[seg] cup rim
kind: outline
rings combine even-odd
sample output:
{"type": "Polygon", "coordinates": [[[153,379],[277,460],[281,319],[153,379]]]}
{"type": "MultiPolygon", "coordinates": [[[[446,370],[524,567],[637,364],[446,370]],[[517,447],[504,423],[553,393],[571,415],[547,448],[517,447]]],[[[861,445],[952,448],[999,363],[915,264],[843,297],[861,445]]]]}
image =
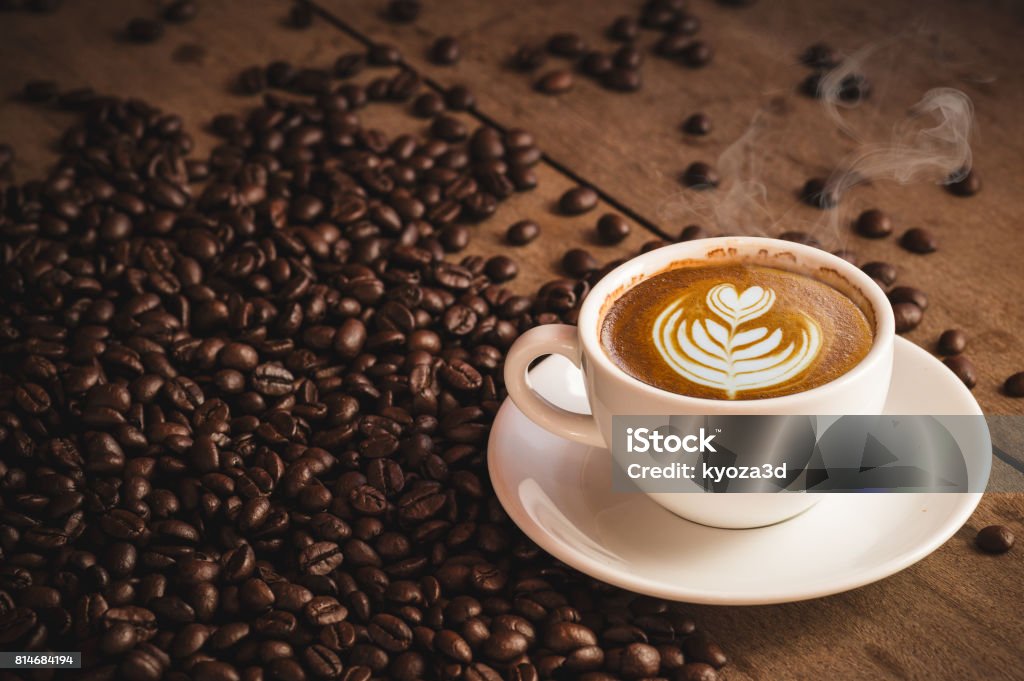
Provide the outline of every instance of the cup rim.
{"type": "Polygon", "coordinates": [[[889,356],[895,339],[895,322],[891,305],[886,294],[877,283],[859,268],[843,259],[819,248],[774,238],[738,236],[701,239],[668,245],[631,258],[604,276],[592,289],[581,307],[577,323],[582,352],[587,362],[594,362],[631,386],[660,399],[674,401],[690,409],[703,408],[709,413],[720,412],[725,406],[728,410],[754,408],[763,413],[790,408],[803,401],[824,398],[856,381],[889,356]],[[664,268],[681,259],[707,257],[711,252],[723,249],[739,249],[740,253],[755,254],[766,249],[771,254],[793,253],[804,263],[811,263],[833,269],[859,290],[871,307],[874,318],[874,338],[868,353],[851,369],[835,379],[810,389],[781,396],[762,398],[726,400],[689,396],[671,392],[644,382],[629,374],[613,362],[600,341],[601,313],[605,303],[616,291],[620,296],[637,284],[635,270],[639,268],[656,272],[659,265],[664,268]]]}

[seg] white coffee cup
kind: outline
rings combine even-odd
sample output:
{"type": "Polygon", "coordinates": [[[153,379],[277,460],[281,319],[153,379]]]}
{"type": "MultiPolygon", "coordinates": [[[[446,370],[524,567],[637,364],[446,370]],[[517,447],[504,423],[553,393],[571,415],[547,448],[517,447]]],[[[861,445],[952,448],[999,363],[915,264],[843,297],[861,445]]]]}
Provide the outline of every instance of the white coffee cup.
{"type": "MultiPolygon", "coordinates": [[[[881,414],[892,375],[895,324],[891,306],[883,290],[857,267],[821,249],[777,239],[749,237],[724,237],[673,244],[635,257],[610,272],[592,289],[581,307],[577,326],[557,324],[539,326],[524,333],[509,350],[503,375],[512,401],[531,420],[557,435],[596,447],[607,447],[612,440],[612,416],[638,415],[816,415],[881,414]],[[762,399],[706,399],[672,393],[641,382],[615,365],[600,342],[600,327],[605,314],[619,296],[639,282],[681,264],[714,266],[734,262],[742,262],[797,272],[831,285],[855,302],[866,315],[875,337],[867,355],[848,372],[823,385],[798,393],[762,399]],[[582,371],[592,415],[571,412],[551,404],[531,388],[526,370],[536,358],[552,354],[564,355],[582,371]]],[[[820,495],[799,493],[650,493],[651,498],[675,514],[714,527],[745,528],[768,525],[793,517],[816,503],[820,495]]]]}

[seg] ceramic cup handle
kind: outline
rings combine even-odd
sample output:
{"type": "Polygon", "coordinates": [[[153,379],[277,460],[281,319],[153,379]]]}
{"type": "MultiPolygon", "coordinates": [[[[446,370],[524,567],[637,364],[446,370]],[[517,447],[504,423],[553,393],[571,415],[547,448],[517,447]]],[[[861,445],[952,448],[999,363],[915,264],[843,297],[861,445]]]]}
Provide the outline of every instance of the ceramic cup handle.
{"type": "Polygon", "coordinates": [[[513,402],[527,417],[550,432],[575,441],[594,446],[604,447],[605,443],[597,424],[592,416],[566,410],[552,404],[538,394],[529,383],[527,369],[537,357],[550,354],[559,354],[569,359],[576,367],[580,368],[580,352],[577,327],[560,324],[550,324],[533,328],[518,338],[507,354],[504,371],[506,387],[513,402]]]}

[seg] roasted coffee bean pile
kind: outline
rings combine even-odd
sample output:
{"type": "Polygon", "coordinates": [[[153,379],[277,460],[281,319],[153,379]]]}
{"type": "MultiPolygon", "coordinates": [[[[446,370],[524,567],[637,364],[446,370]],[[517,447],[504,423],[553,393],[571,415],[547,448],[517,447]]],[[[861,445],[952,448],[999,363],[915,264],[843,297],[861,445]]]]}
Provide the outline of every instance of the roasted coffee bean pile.
{"type": "MultiPolygon", "coordinates": [[[[591,279],[550,281],[533,298],[513,294],[493,282],[516,276],[511,258],[446,260],[469,240],[470,224],[490,216],[502,199],[537,182],[520,182],[540,158],[530,136],[436,118],[427,137],[384,135],[362,109],[375,85],[329,84],[300,100],[269,94],[248,115],[218,115],[210,126],[224,141],[205,159],[188,157],[194,143],[179,118],[139,101],[97,96],[86,90],[56,100],[84,114],[62,137],[60,161],[47,179],[5,185],[0,195],[0,448],[0,646],[8,650],[80,650],[84,655],[83,678],[148,680],[457,679],[714,679],[726,656],[676,605],[604,586],[558,563],[522,535],[501,510],[488,481],[484,449],[492,419],[506,393],[502,381],[503,353],[522,331],[537,324],[575,320],[580,302],[602,270],[586,256],[572,270],[591,279]]],[[[304,72],[276,62],[264,74],[295,92],[304,72]]],[[[515,240],[535,238],[537,226],[519,225],[515,240]]]]}
{"type": "Polygon", "coordinates": [[[550,55],[561,61],[570,61],[570,67],[557,67],[541,74],[534,82],[535,89],[542,93],[552,95],[567,92],[574,86],[573,69],[601,84],[605,89],[621,92],[634,92],[642,88],[642,70],[646,50],[639,45],[642,30],[660,33],[649,50],[656,56],[674,61],[691,68],[700,68],[711,62],[714,52],[708,43],[694,37],[701,29],[701,21],[687,9],[688,3],[683,0],[647,0],[637,16],[623,15],[615,19],[606,31],[605,37],[615,44],[599,50],[577,32],[561,32],[551,35],[545,45],[524,45],[517,50],[511,61],[513,67],[525,72],[537,71],[546,64],[550,55]]]}

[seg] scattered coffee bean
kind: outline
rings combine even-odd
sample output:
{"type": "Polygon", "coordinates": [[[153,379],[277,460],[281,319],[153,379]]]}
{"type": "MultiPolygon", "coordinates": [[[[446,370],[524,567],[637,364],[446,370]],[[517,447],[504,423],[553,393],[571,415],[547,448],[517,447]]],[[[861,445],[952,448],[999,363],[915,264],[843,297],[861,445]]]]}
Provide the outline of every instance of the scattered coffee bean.
{"type": "Polygon", "coordinates": [[[938,343],[938,350],[941,355],[956,355],[961,353],[965,350],[967,343],[966,335],[962,330],[956,329],[950,329],[943,332],[940,337],[938,343]]]}
{"type": "Polygon", "coordinates": [[[459,42],[456,38],[449,36],[442,36],[435,40],[430,49],[430,58],[433,63],[440,65],[451,65],[457,63],[461,57],[461,46],[459,42]]]}
{"type": "Polygon", "coordinates": [[[800,61],[805,65],[817,69],[828,70],[838,66],[841,60],[839,53],[832,47],[824,43],[815,43],[808,47],[800,56],[800,61]]]}
{"type": "Polygon", "coordinates": [[[948,191],[957,196],[966,197],[972,196],[979,192],[981,188],[981,182],[979,174],[973,167],[954,175],[956,179],[952,179],[946,184],[948,191]]]}
{"type": "Polygon", "coordinates": [[[392,21],[398,23],[412,23],[418,18],[422,8],[421,3],[417,0],[391,0],[388,5],[386,15],[392,21]]]}
{"type": "Polygon", "coordinates": [[[506,233],[506,239],[510,244],[520,246],[528,244],[538,237],[540,233],[540,227],[534,221],[528,220],[523,220],[515,223],[509,227],[506,233]]]}
{"type": "Polygon", "coordinates": [[[399,64],[402,60],[401,54],[397,47],[389,44],[381,43],[375,43],[369,49],[367,53],[367,60],[371,65],[378,66],[391,66],[399,64]]]}
{"type": "Polygon", "coordinates": [[[831,209],[838,205],[839,201],[839,196],[836,190],[828,185],[827,181],[820,178],[812,178],[805,183],[800,193],[800,197],[806,204],[819,209],[831,209]]]}
{"type": "Polygon", "coordinates": [[[711,236],[710,232],[698,225],[691,225],[684,227],[680,234],[679,241],[688,241],[707,238],[711,236]]]}
{"type": "Polygon", "coordinates": [[[455,111],[462,111],[470,109],[474,106],[476,102],[475,97],[469,89],[462,85],[454,85],[445,92],[444,100],[448,109],[455,111]]]}
{"type": "Polygon", "coordinates": [[[615,41],[631,42],[635,40],[639,33],[639,27],[638,23],[634,18],[625,15],[616,18],[607,31],[608,37],[615,41]]]}
{"type": "Polygon", "coordinates": [[[194,0],[176,0],[167,6],[163,12],[163,18],[168,22],[181,24],[189,22],[196,18],[198,14],[198,3],[194,0]]]}
{"type": "Polygon", "coordinates": [[[253,66],[242,71],[238,79],[238,88],[241,93],[250,95],[262,93],[267,88],[267,80],[265,71],[263,67],[253,66]]]}
{"type": "Polygon", "coordinates": [[[1003,386],[1005,394],[1011,397],[1024,397],[1024,371],[1013,374],[1007,378],[1003,386]]]}
{"type": "Polygon", "coordinates": [[[690,135],[699,136],[703,136],[709,134],[712,129],[712,125],[710,117],[703,113],[694,113],[685,120],[683,124],[683,130],[690,135]]]}
{"type": "Polygon", "coordinates": [[[602,84],[609,89],[621,92],[633,92],[639,90],[643,84],[639,69],[632,69],[626,68],[614,67],[602,76],[602,84]]]}
{"type": "Polygon", "coordinates": [[[935,237],[929,230],[922,228],[911,228],[904,233],[900,240],[900,245],[905,249],[911,252],[919,254],[926,254],[934,252],[937,248],[937,242],[935,237]]]}
{"type": "Polygon", "coordinates": [[[976,372],[973,364],[965,355],[955,355],[944,359],[943,362],[968,388],[974,388],[977,382],[976,372]]]}
{"type": "Polygon", "coordinates": [[[574,84],[573,76],[570,70],[564,69],[556,69],[545,74],[536,82],[535,87],[539,92],[546,94],[560,94],[571,90],[574,84]]]}
{"type": "Polygon", "coordinates": [[[513,57],[512,62],[515,67],[523,71],[533,71],[544,65],[547,59],[546,54],[543,49],[531,46],[522,46],[517,51],[513,57]]]}
{"type": "Polygon", "coordinates": [[[838,249],[840,250],[833,251],[832,254],[855,266],[859,266],[859,257],[854,251],[847,249],[838,249]]]}
{"type": "Polygon", "coordinates": [[[568,32],[552,35],[547,44],[547,48],[549,52],[555,55],[566,57],[577,57],[582,55],[586,51],[587,46],[583,39],[576,33],[568,32]]]}
{"type": "Polygon", "coordinates": [[[612,57],[604,53],[597,51],[589,51],[582,59],[579,66],[582,71],[587,74],[594,77],[599,78],[609,73],[614,67],[612,57]]]}
{"type": "Polygon", "coordinates": [[[675,676],[675,681],[719,681],[719,676],[713,666],[702,662],[690,662],[685,664],[680,668],[675,676]]]}
{"type": "Polygon", "coordinates": [[[586,249],[575,248],[567,251],[564,255],[562,261],[562,267],[569,275],[575,278],[581,278],[597,269],[599,266],[596,260],[586,249]]]}
{"type": "Polygon", "coordinates": [[[889,292],[889,298],[892,303],[908,302],[913,303],[923,311],[927,309],[929,301],[927,295],[919,289],[908,286],[900,286],[893,289],[889,292]]]}
{"type": "Polygon", "coordinates": [[[492,280],[499,282],[503,282],[508,281],[516,277],[518,273],[518,266],[515,261],[508,257],[503,255],[497,255],[489,259],[485,266],[485,271],[492,280]]]}
{"type": "Polygon", "coordinates": [[[875,261],[866,264],[861,268],[866,274],[887,287],[892,285],[897,280],[897,270],[892,264],[885,262],[875,261]]]}
{"type": "Polygon", "coordinates": [[[710,45],[702,41],[698,40],[690,43],[682,52],[681,57],[684,64],[692,68],[699,68],[705,66],[710,63],[713,57],[713,51],[710,45]]]}
{"type": "Polygon", "coordinates": [[[892,222],[888,215],[880,210],[876,209],[870,209],[861,213],[855,224],[855,230],[862,236],[869,238],[880,238],[885,237],[892,233],[893,229],[892,222]]]}
{"type": "Polygon", "coordinates": [[[638,48],[631,44],[627,44],[622,46],[613,53],[612,57],[614,66],[621,69],[634,70],[639,68],[643,63],[644,59],[643,54],[638,48]]]}
{"type": "Polygon", "coordinates": [[[905,333],[911,331],[919,325],[923,317],[922,309],[918,306],[911,302],[895,302],[892,307],[895,320],[896,333],[905,333]]]}
{"type": "Polygon", "coordinates": [[[983,551],[988,553],[999,554],[1009,551],[1015,543],[1015,537],[1008,527],[1001,525],[992,525],[984,528],[978,532],[975,541],[976,545],[983,551]]]}
{"type": "Polygon", "coordinates": [[[685,185],[695,189],[707,189],[717,187],[721,181],[717,171],[708,163],[698,161],[692,163],[685,171],[682,178],[685,185]]]}
{"type": "Polygon", "coordinates": [[[568,215],[578,215],[589,211],[597,206],[599,199],[597,192],[589,187],[581,186],[570,189],[563,193],[559,200],[559,208],[562,213],[568,215]]]}
{"type": "Polygon", "coordinates": [[[423,118],[431,118],[443,112],[445,108],[444,101],[441,96],[434,92],[425,92],[417,97],[413,102],[412,109],[414,115],[423,118]]]}
{"type": "Polygon", "coordinates": [[[139,43],[151,43],[156,41],[163,36],[163,25],[159,21],[146,18],[134,18],[128,23],[125,33],[129,40],[139,43]]]}
{"type": "Polygon", "coordinates": [[[631,228],[627,220],[615,213],[607,213],[600,218],[597,223],[597,232],[601,241],[609,245],[618,243],[625,239],[631,232],[631,228]]]}

